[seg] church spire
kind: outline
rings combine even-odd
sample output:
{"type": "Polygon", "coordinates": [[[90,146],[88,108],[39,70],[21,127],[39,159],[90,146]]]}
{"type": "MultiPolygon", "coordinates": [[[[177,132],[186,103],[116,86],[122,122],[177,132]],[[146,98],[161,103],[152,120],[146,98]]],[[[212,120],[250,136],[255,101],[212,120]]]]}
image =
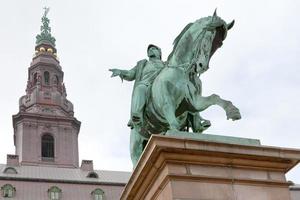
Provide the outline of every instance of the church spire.
{"type": "Polygon", "coordinates": [[[47,15],[50,9],[49,7],[45,7],[44,10],[45,10],[43,15],[41,19],[42,20],[41,33],[36,36],[36,45],[38,46],[45,43],[45,44],[49,44],[55,47],[55,43],[56,39],[51,35],[51,27],[49,25],[50,21],[47,15]]]}
{"type": "Polygon", "coordinates": [[[51,28],[48,26],[50,21],[47,16],[50,8],[44,8],[45,10],[42,19],[41,33],[36,36],[35,54],[28,70],[28,77],[26,90],[26,94],[19,99],[19,112],[13,116],[14,135],[16,150],[16,154],[19,155],[19,160],[21,164],[34,165],[48,165],[66,167],[78,167],[78,136],[81,122],[77,120],[74,116],[73,104],[67,98],[66,90],[64,82],[64,73],[56,56],[55,39],[51,34],[51,28]]]}
{"type": "Polygon", "coordinates": [[[41,19],[42,23],[40,30],[41,32],[36,37],[35,53],[34,57],[37,57],[41,55],[45,55],[52,56],[57,60],[58,60],[57,55],[57,51],[55,47],[55,44],[56,40],[51,34],[51,28],[49,25],[50,21],[47,15],[50,9],[49,7],[44,7],[44,13],[41,19]]]}

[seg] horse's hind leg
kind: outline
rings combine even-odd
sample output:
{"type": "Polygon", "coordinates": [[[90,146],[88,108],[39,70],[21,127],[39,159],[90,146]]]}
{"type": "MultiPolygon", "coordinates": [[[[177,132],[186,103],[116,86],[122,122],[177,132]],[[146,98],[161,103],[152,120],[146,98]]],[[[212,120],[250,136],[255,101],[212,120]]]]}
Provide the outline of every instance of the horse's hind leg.
{"type": "Polygon", "coordinates": [[[172,130],[178,130],[180,128],[180,124],[179,124],[175,115],[175,110],[174,103],[167,95],[164,100],[164,105],[162,107],[162,111],[169,125],[169,129],[172,130]]]}
{"type": "Polygon", "coordinates": [[[134,169],[142,153],[146,143],[147,143],[147,139],[141,136],[135,129],[133,129],[131,130],[130,137],[130,154],[133,165],[133,167],[134,169]]]}
{"type": "Polygon", "coordinates": [[[205,130],[211,126],[211,124],[209,120],[206,120],[202,118],[198,112],[197,113],[189,114],[189,120],[191,123],[191,127],[194,133],[195,132],[201,133],[205,130]]]}

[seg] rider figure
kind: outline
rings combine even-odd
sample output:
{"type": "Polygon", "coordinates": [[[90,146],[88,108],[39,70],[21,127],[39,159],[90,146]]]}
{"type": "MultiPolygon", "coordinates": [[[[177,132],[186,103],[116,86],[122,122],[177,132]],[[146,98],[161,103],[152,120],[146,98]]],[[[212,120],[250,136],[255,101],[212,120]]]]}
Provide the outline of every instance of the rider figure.
{"type": "Polygon", "coordinates": [[[131,128],[134,128],[139,131],[143,124],[143,118],[145,105],[149,94],[150,89],[154,80],[163,68],[164,68],[164,64],[161,59],[161,49],[157,46],[150,44],[147,49],[147,53],[149,60],[144,59],[140,61],[138,61],[136,66],[129,70],[111,69],[112,73],[112,77],[118,76],[122,79],[129,81],[135,80],[132,96],[131,107],[131,118],[128,124],[131,128]]]}

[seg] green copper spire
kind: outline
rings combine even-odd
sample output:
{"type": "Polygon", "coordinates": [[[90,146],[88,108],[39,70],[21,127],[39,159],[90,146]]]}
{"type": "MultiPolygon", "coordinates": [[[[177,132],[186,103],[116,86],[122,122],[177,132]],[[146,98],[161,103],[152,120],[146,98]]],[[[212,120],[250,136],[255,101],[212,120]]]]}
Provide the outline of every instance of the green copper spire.
{"type": "Polygon", "coordinates": [[[39,45],[43,43],[49,44],[55,47],[55,43],[56,39],[51,35],[51,27],[49,27],[49,23],[50,21],[47,17],[48,11],[49,13],[50,8],[46,7],[43,9],[45,10],[42,19],[41,33],[36,36],[36,45],[39,45]]]}

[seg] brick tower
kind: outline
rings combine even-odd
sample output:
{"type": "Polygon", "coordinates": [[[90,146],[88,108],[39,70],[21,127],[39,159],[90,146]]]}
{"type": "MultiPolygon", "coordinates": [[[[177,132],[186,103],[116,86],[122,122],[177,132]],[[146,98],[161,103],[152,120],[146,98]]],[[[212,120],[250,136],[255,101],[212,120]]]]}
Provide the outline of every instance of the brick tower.
{"type": "Polygon", "coordinates": [[[63,82],[63,78],[64,74],[57,58],[57,51],[55,47],[55,39],[51,34],[51,30],[47,16],[48,10],[46,8],[42,20],[41,33],[36,36],[35,54],[28,70],[28,78],[26,90],[26,95],[22,96],[19,101],[19,112],[13,116],[14,138],[14,142],[16,153],[19,157],[19,163],[22,165],[53,165],[61,167],[72,167],[77,168],[79,164],[78,151],[78,137],[81,122],[74,117],[73,104],[65,98],[67,97],[65,86],[63,82]]]}

